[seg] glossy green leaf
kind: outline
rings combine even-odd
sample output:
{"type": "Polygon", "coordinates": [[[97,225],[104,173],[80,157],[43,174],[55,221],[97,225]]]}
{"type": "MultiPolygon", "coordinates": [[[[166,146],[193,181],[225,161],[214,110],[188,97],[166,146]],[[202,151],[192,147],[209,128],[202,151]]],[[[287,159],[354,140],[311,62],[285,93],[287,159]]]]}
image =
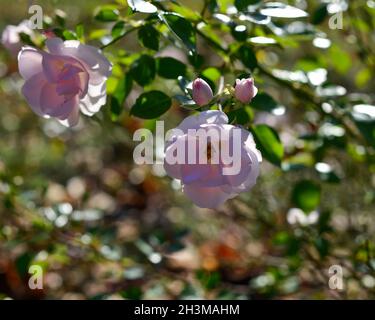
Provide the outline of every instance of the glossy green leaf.
{"type": "Polygon", "coordinates": [[[283,146],[276,131],[272,128],[267,125],[263,124],[258,124],[260,125],[255,125],[251,127],[251,132],[253,133],[255,141],[256,141],[257,147],[265,158],[272,163],[276,165],[280,165],[284,154],[283,146]]]}
{"type": "Polygon", "coordinates": [[[78,40],[78,38],[75,32],[70,31],[68,30],[64,30],[63,32],[63,36],[64,40],[78,40]]]}
{"type": "Polygon", "coordinates": [[[249,46],[244,45],[240,47],[236,53],[236,57],[248,68],[251,70],[253,70],[257,65],[257,60],[255,55],[253,51],[249,46]]]}
{"type": "Polygon", "coordinates": [[[304,11],[296,7],[295,7],[278,2],[269,2],[264,5],[264,6],[260,11],[261,14],[272,17],[277,18],[299,18],[308,16],[307,12],[304,11]]]}
{"type": "Polygon", "coordinates": [[[143,27],[138,31],[138,38],[140,42],[144,47],[157,51],[159,50],[159,33],[154,27],[150,25],[147,25],[143,27]]]}
{"type": "Polygon", "coordinates": [[[118,21],[113,27],[111,33],[113,38],[117,38],[124,35],[126,31],[125,24],[125,22],[123,21],[118,21]]]}
{"type": "Polygon", "coordinates": [[[327,5],[326,3],[323,3],[319,5],[311,17],[311,23],[315,25],[321,24],[327,17],[328,16],[327,5]]]}
{"type": "Polygon", "coordinates": [[[151,3],[143,0],[127,0],[128,4],[130,7],[134,12],[149,13],[153,13],[157,12],[157,7],[151,3]]]}
{"type": "Polygon", "coordinates": [[[248,7],[248,6],[256,4],[260,2],[262,0],[235,0],[234,3],[235,7],[240,11],[245,11],[248,7]]]}
{"type": "Polygon", "coordinates": [[[149,84],[154,80],[156,73],[156,66],[155,59],[152,57],[148,55],[143,55],[133,63],[130,71],[133,78],[139,85],[144,86],[148,85],[149,84]]]}
{"type": "Polygon", "coordinates": [[[162,92],[158,91],[151,91],[142,94],[136,101],[132,108],[130,112],[131,114],[140,118],[147,119],[154,119],[159,117],[165,113],[170,108],[172,103],[171,98],[162,92]]]}
{"type": "Polygon", "coordinates": [[[100,9],[99,10],[95,15],[95,19],[102,22],[110,22],[117,21],[119,17],[119,11],[116,9],[114,8],[104,7],[100,9]]]}
{"type": "Polygon", "coordinates": [[[168,13],[163,15],[163,17],[169,27],[175,34],[185,45],[188,49],[195,53],[196,50],[196,34],[193,26],[190,21],[187,20],[181,16],[177,14],[172,13],[168,13]]]}
{"type": "Polygon", "coordinates": [[[235,122],[238,125],[247,125],[252,121],[254,117],[254,113],[250,107],[246,106],[245,107],[235,110],[228,112],[229,123],[230,122],[231,123],[235,122]]]}
{"type": "Polygon", "coordinates": [[[269,95],[267,93],[261,92],[263,93],[258,93],[253,99],[250,104],[251,107],[260,110],[264,111],[271,112],[277,108],[278,106],[277,102],[269,95]]]}
{"type": "Polygon", "coordinates": [[[157,69],[158,75],[164,78],[169,79],[176,79],[180,76],[185,76],[186,72],[186,65],[183,63],[173,58],[169,57],[162,57],[157,59],[157,69]]]}
{"type": "Polygon", "coordinates": [[[375,105],[359,104],[353,107],[351,114],[357,127],[365,139],[375,148],[375,105]]]}

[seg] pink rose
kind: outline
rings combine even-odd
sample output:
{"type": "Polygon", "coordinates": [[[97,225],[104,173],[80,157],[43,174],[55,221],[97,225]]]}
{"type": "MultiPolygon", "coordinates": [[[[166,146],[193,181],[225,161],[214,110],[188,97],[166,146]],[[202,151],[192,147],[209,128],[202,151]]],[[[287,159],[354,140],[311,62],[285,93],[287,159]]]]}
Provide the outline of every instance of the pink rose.
{"type": "Polygon", "coordinates": [[[238,79],[236,80],[235,93],[235,97],[241,102],[246,104],[251,102],[251,101],[256,95],[258,91],[258,90],[254,85],[254,81],[251,77],[247,79],[238,79]]]}
{"type": "Polygon", "coordinates": [[[63,42],[60,38],[50,38],[45,42],[49,52],[40,51],[31,47],[23,47],[18,56],[19,72],[26,81],[22,88],[22,92],[34,112],[42,117],[55,117],[67,126],[75,126],[79,120],[79,111],[89,116],[95,115],[106,102],[106,81],[111,73],[112,65],[98,48],[82,44],[78,41],[72,40],[63,42]]]}
{"type": "Polygon", "coordinates": [[[164,167],[168,175],[182,181],[183,191],[197,206],[207,208],[216,208],[227,200],[236,196],[240,193],[247,191],[254,185],[259,174],[259,164],[261,160],[261,154],[257,149],[251,133],[239,127],[228,124],[228,118],[224,112],[211,110],[184,119],[180,125],[172,131],[172,135],[168,138],[165,153],[164,167]],[[208,138],[206,142],[202,141],[206,133],[208,138]],[[203,153],[205,161],[201,161],[203,153]]]}
{"type": "Polygon", "coordinates": [[[30,37],[33,33],[32,30],[29,26],[29,22],[28,20],[24,20],[18,25],[17,26],[13,25],[7,25],[2,34],[1,41],[1,42],[6,49],[8,49],[11,54],[15,56],[17,55],[19,51],[22,47],[22,43],[20,37],[20,33],[24,33],[30,35],[30,37]]]}
{"type": "Polygon", "coordinates": [[[211,88],[207,82],[202,79],[198,78],[193,82],[193,99],[196,103],[197,105],[202,106],[203,106],[209,103],[213,98],[213,93],[211,88]]]}

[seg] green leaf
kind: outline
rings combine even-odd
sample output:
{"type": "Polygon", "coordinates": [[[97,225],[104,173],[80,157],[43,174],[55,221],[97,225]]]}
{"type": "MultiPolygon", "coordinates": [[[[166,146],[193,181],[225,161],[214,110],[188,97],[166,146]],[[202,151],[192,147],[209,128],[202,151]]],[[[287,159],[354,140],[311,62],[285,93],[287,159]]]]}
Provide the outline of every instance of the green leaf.
{"type": "Polygon", "coordinates": [[[148,85],[149,84],[154,80],[156,73],[156,66],[155,59],[152,57],[148,55],[143,55],[132,64],[130,72],[132,76],[139,85],[144,86],[148,85]]]}
{"type": "Polygon", "coordinates": [[[117,38],[123,36],[125,33],[126,32],[125,23],[124,21],[118,21],[113,27],[111,33],[113,38],[117,38]]]}
{"type": "Polygon", "coordinates": [[[131,110],[129,114],[145,119],[154,119],[159,117],[167,111],[168,111],[172,104],[171,98],[162,92],[158,91],[151,91],[142,94],[136,101],[131,110]]]}
{"type": "Polygon", "coordinates": [[[186,109],[189,110],[195,110],[200,108],[193,100],[186,96],[182,95],[175,95],[173,98],[179,102],[181,107],[186,109]]]}
{"type": "Polygon", "coordinates": [[[249,46],[244,45],[240,47],[236,53],[236,57],[248,68],[251,70],[253,70],[257,65],[257,60],[255,55],[253,51],[249,46]]]}
{"type": "Polygon", "coordinates": [[[159,50],[159,35],[158,31],[152,26],[148,25],[143,27],[138,31],[138,38],[140,42],[144,47],[157,51],[159,50]]]}
{"type": "Polygon", "coordinates": [[[15,263],[17,272],[21,277],[25,277],[28,273],[28,270],[33,258],[32,254],[29,252],[25,252],[16,259],[15,263]]]}
{"type": "Polygon", "coordinates": [[[239,125],[246,125],[250,123],[254,117],[254,113],[253,113],[252,109],[247,106],[244,107],[236,110],[229,111],[228,113],[229,123],[233,123],[234,122],[239,125]]]}
{"type": "Polygon", "coordinates": [[[123,105],[130,92],[132,88],[133,83],[132,78],[130,75],[126,74],[118,83],[114,92],[111,98],[110,106],[111,108],[111,117],[113,121],[116,121],[122,112],[123,110],[123,105]]]}
{"type": "Polygon", "coordinates": [[[266,159],[272,163],[276,165],[280,165],[284,154],[283,146],[276,131],[272,128],[264,124],[260,124],[258,125],[252,126],[251,130],[253,134],[258,148],[266,159]]]}
{"type": "Polygon", "coordinates": [[[308,16],[307,12],[304,11],[296,7],[295,7],[278,2],[270,2],[265,4],[263,8],[260,11],[261,14],[271,17],[278,18],[299,18],[308,16]]]}
{"type": "Polygon", "coordinates": [[[323,3],[318,6],[318,7],[314,12],[311,18],[311,23],[315,25],[321,24],[326,18],[328,16],[327,5],[326,3],[323,3]]]}
{"type": "Polygon", "coordinates": [[[231,28],[231,33],[233,37],[234,38],[238,41],[241,42],[245,42],[248,37],[248,33],[246,25],[242,24],[240,25],[233,25],[231,28]]]}
{"type": "Polygon", "coordinates": [[[246,10],[248,6],[255,4],[261,1],[262,0],[235,0],[234,4],[236,8],[240,11],[244,11],[246,10]]]}
{"type": "Polygon", "coordinates": [[[215,288],[219,285],[221,281],[221,277],[219,272],[215,271],[216,272],[208,272],[203,270],[199,270],[198,272],[197,270],[196,276],[197,278],[201,283],[207,290],[211,290],[215,288]]]}
{"type": "Polygon", "coordinates": [[[308,213],[312,211],[317,208],[320,203],[321,195],[321,191],[320,187],[313,182],[309,180],[303,180],[295,185],[292,195],[292,200],[294,204],[299,208],[308,213]]]}
{"type": "Polygon", "coordinates": [[[185,76],[186,74],[186,65],[183,63],[173,58],[169,57],[162,57],[157,59],[157,67],[159,76],[160,76],[167,79],[176,79],[180,76],[185,76]]]}
{"type": "Polygon", "coordinates": [[[196,34],[193,25],[187,20],[181,16],[173,13],[167,13],[162,16],[166,22],[168,26],[175,34],[185,45],[186,47],[194,53],[196,52],[196,34]]]}
{"type": "Polygon", "coordinates": [[[251,107],[256,109],[264,111],[271,112],[277,108],[278,106],[277,102],[269,95],[266,93],[261,92],[263,93],[258,93],[253,99],[250,104],[251,107]]]}
{"type": "Polygon", "coordinates": [[[150,3],[143,0],[127,0],[128,4],[132,10],[136,12],[149,13],[153,13],[157,12],[157,7],[150,3]]]}
{"type": "Polygon", "coordinates": [[[209,67],[211,68],[204,69],[199,76],[199,77],[203,79],[209,84],[213,91],[216,91],[218,82],[221,76],[221,73],[219,69],[213,67],[209,67]]]}
{"type": "Polygon", "coordinates": [[[366,140],[375,148],[375,105],[359,104],[353,107],[351,114],[357,127],[366,140]]]}
{"type": "Polygon", "coordinates": [[[330,243],[325,239],[321,237],[318,237],[314,242],[314,244],[319,253],[322,258],[327,256],[328,252],[329,254],[330,243]]]}
{"type": "Polygon", "coordinates": [[[112,121],[116,121],[119,117],[123,110],[122,103],[121,105],[119,101],[116,97],[112,96],[110,102],[110,107],[111,117],[112,121]]]}
{"type": "Polygon", "coordinates": [[[331,183],[336,183],[340,182],[340,178],[339,177],[333,170],[329,164],[322,162],[317,162],[319,163],[315,164],[315,169],[317,173],[318,173],[321,180],[331,183]]]}
{"type": "Polygon", "coordinates": [[[66,13],[63,11],[59,9],[55,11],[55,20],[58,26],[63,27],[65,27],[66,19],[66,13]]]}
{"type": "Polygon", "coordinates": [[[99,9],[99,11],[95,14],[94,18],[99,21],[104,22],[110,22],[117,21],[119,16],[119,12],[118,9],[113,8],[109,7],[103,7],[99,9]]]}
{"type": "Polygon", "coordinates": [[[129,94],[132,89],[132,87],[133,83],[132,78],[130,75],[126,74],[118,83],[115,91],[113,95],[118,99],[120,103],[123,103],[129,94]]]}
{"type": "Polygon", "coordinates": [[[19,35],[21,39],[22,43],[32,46],[36,46],[35,45],[32,40],[30,36],[31,35],[29,35],[25,33],[21,32],[20,34],[19,32],[19,35]]]}
{"type": "Polygon", "coordinates": [[[268,16],[261,14],[258,12],[250,12],[252,13],[248,13],[244,14],[245,21],[248,21],[255,24],[262,25],[266,25],[270,23],[271,22],[271,18],[268,16]]]}
{"type": "Polygon", "coordinates": [[[82,41],[84,37],[84,28],[83,24],[78,24],[76,27],[75,33],[76,33],[78,39],[82,41]]]}
{"type": "Polygon", "coordinates": [[[77,35],[73,32],[68,30],[64,30],[63,32],[63,36],[64,40],[78,40],[78,39],[77,35]]]}

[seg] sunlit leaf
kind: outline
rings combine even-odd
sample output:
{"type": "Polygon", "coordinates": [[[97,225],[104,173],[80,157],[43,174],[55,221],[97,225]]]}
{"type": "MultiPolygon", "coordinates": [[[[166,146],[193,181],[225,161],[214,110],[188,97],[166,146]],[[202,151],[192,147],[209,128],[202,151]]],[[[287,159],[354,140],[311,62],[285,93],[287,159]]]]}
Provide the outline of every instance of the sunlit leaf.
{"type": "Polygon", "coordinates": [[[170,28],[176,35],[185,45],[188,49],[195,53],[196,50],[196,34],[194,29],[191,23],[187,20],[181,16],[173,13],[168,13],[163,15],[163,17],[167,23],[170,28]]]}
{"type": "Polygon", "coordinates": [[[308,16],[307,12],[295,7],[281,3],[277,2],[269,2],[264,5],[264,6],[260,11],[261,14],[272,17],[279,18],[299,18],[308,16]]]}
{"type": "Polygon", "coordinates": [[[112,36],[113,38],[117,38],[124,35],[126,31],[125,24],[125,22],[123,21],[119,21],[113,26],[112,31],[112,36]]]}
{"type": "Polygon", "coordinates": [[[119,12],[118,9],[109,7],[103,7],[99,9],[99,10],[95,15],[95,19],[102,22],[110,22],[117,21],[119,16],[119,12]]]}
{"type": "Polygon", "coordinates": [[[354,106],[351,113],[356,125],[361,132],[365,139],[375,148],[375,106],[373,105],[360,104],[354,106]]]}
{"type": "Polygon", "coordinates": [[[265,158],[272,163],[276,165],[280,165],[284,154],[284,149],[279,137],[276,131],[272,128],[267,125],[263,124],[258,124],[260,125],[255,125],[251,127],[251,132],[253,133],[257,146],[265,158]]]}
{"type": "Polygon", "coordinates": [[[132,10],[136,12],[149,13],[153,13],[157,12],[157,7],[152,4],[152,3],[142,0],[127,0],[128,4],[132,10]]]}

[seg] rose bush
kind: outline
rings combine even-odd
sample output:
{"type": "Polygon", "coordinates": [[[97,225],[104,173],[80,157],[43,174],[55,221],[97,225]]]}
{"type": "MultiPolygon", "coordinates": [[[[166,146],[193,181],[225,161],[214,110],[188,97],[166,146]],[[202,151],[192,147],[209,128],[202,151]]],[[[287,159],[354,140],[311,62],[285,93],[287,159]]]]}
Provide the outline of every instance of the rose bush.
{"type": "Polygon", "coordinates": [[[95,299],[245,299],[354,299],[375,297],[374,185],[375,153],[374,41],[371,32],[374,28],[374,1],[323,0],[311,1],[213,0],[37,1],[43,9],[42,30],[29,30],[18,22],[31,18],[22,1],[1,0],[0,28],[3,32],[0,50],[0,298],[95,299]],[[344,290],[328,290],[329,265],[343,266],[344,290]],[[44,290],[28,290],[29,267],[39,263],[43,270],[44,290]],[[151,160],[147,165],[133,163],[134,132],[146,133],[141,156],[151,160]],[[228,163],[219,157],[227,148],[240,165],[238,170],[227,175],[228,163]],[[164,134],[158,140],[161,121],[174,132],[164,148],[164,134]],[[77,123],[80,113],[92,116],[73,130],[60,125],[59,121],[71,127],[77,123]],[[15,57],[22,46],[18,71],[15,57]],[[161,166],[164,150],[166,154],[165,171],[161,166]],[[202,153],[207,161],[199,162],[202,153]],[[32,114],[29,105],[39,116],[32,114]]]}

